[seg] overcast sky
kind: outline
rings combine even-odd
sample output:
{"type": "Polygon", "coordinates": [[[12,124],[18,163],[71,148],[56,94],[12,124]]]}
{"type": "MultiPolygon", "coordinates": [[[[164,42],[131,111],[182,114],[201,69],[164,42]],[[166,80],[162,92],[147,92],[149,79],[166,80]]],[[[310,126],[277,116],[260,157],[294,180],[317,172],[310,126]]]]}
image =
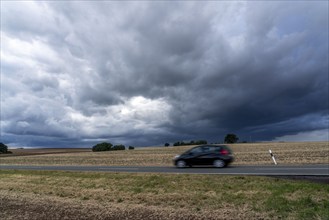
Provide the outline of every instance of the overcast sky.
{"type": "Polygon", "coordinates": [[[59,1],[1,1],[1,141],[9,146],[32,147],[90,147],[102,141],[135,146],[161,145],[170,142],[205,139],[209,142],[222,142],[227,133],[235,133],[243,141],[328,141],[328,89],[328,1],[212,1],[208,2],[130,1],[59,1]]]}

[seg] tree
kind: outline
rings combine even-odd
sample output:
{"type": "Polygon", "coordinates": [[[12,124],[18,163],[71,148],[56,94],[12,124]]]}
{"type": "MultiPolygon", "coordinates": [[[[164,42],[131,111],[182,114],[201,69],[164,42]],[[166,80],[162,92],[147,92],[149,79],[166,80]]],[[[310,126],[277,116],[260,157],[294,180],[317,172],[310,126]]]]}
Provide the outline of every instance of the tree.
{"type": "Polygon", "coordinates": [[[238,135],[232,134],[227,134],[225,137],[224,142],[227,143],[235,143],[240,139],[236,136],[238,135]]]}
{"type": "Polygon", "coordinates": [[[164,143],[166,144],[163,146],[167,147],[171,145],[169,143],[164,143]]]}
{"type": "Polygon", "coordinates": [[[133,146],[129,146],[128,150],[129,149],[130,150],[134,150],[134,147],[133,146]]]}
{"type": "Polygon", "coordinates": [[[8,148],[5,144],[1,143],[0,144],[0,153],[8,153],[8,148]]]}

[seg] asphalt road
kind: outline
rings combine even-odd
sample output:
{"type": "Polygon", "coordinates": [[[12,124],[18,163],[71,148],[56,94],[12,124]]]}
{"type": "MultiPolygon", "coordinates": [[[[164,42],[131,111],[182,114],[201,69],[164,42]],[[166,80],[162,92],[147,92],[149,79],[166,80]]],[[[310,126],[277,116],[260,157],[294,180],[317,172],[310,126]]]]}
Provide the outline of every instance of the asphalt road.
{"type": "Polygon", "coordinates": [[[43,170],[70,171],[115,172],[144,173],[163,173],[186,174],[214,174],[237,175],[277,176],[329,176],[329,164],[318,164],[316,165],[296,165],[292,166],[288,165],[278,165],[256,166],[230,166],[226,168],[192,167],[194,168],[176,168],[172,166],[170,167],[142,167],[116,166],[38,166],[0,165],[0,170],[43,170]]]}

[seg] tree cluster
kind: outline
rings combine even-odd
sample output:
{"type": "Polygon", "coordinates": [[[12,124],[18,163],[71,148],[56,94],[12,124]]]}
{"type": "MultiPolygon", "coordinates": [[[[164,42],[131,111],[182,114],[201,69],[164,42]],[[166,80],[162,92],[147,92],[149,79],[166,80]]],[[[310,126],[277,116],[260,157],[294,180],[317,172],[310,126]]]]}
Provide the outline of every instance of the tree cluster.
{"type": "MultiPolygon", "coordinates": [[[[101,142],[103,143],[96,144],[96,145],[92,147],[92,151],[110,151],[121,150],[125,150],[125,146],[121,144],[119,145],[114,145],[114,147],[111,143],[105,142],[101,142]]],[[[135,149],[131,146],[129,146],[129,149],[135,149]]]]}
{"type": "Polygon", "coordinates": [[[205,140],[201,140],[193,141],[193,140],[189,142],[179,141],[174,143],[173,146],[177,146],[192,145],[198,145],[207,144],[207,141],[205,140]]]}
{"type": "MultiPolygon", "coordinates": [[[[173,146],[177,146],[194,145],[201,145],[208,144],[206,140],[199,140],[195,141],[193,140],[189,142],[179,141],[175,142],[173,145],[173,146]]],[[[230,133],[226,135],[224,139],[224,143],[230,144],[235,143],[237,143],[239,139],[237,135],[232,133],[230,133]]],[[[166,147],[170,146],[170,144],[166,142],[164,146],[166,147]]]]}

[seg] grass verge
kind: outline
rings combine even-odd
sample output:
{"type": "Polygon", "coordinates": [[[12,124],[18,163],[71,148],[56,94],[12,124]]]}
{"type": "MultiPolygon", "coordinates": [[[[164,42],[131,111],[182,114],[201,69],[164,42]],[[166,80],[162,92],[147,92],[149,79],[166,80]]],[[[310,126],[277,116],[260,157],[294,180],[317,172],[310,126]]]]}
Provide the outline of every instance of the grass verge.
{"type": "Polygon", "coordinates": [[[212,175],[188,175],[148,174],[104,173],[78,172],[44,171],[6,171],[0,170],[0,202],[1,206],[0,219],[47,219],[62,219],[66,218],[71,219],[328,219],[329,213],[329,185],[306,182],[297,182],[289,180],[262,177],[212,175]]]}

